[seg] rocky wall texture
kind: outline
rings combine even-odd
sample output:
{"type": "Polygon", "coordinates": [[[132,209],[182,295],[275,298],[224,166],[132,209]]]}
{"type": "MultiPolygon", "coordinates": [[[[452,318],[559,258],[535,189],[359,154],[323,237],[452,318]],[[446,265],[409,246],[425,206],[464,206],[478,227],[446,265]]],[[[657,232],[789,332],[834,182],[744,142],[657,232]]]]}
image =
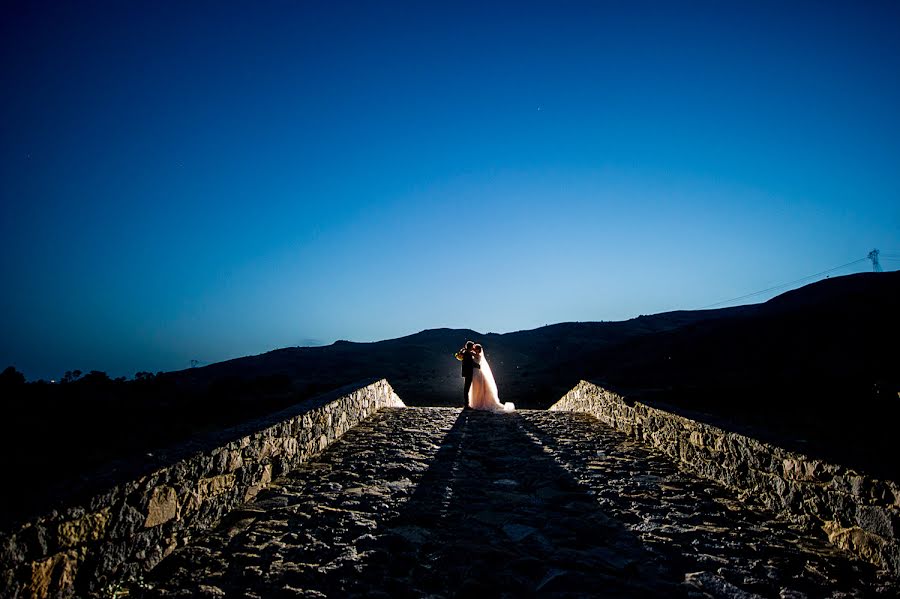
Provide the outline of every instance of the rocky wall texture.
{"type": "Polygon", "coordinates": [[[404,405],[385,379],[349,386],[171,452],[168,464],[129,482],[118,484],[76,505],[59,509],[0,533],[0,598],[92,596],[112,595],[119,582],[138,578],[193,535],[217,523],[229,511],[252,498],[276,476],[293,469],[313,455],[318,454],[350,428],[383,407],[400,407],[404,405]]]}
{"type": "Polygon", "coordinates": [[[628,402],[624,397],[587,381],[581,381],[549,410],[589,413],[605,423],[663,451],[689,471],[718,482],[756,500],[812,532],[824,533],[830,542],[892,573],[900,576],[900,486],[896,482],[875,479],[842,466],[823,462],[752,438],[637,402],[628,402]]]}

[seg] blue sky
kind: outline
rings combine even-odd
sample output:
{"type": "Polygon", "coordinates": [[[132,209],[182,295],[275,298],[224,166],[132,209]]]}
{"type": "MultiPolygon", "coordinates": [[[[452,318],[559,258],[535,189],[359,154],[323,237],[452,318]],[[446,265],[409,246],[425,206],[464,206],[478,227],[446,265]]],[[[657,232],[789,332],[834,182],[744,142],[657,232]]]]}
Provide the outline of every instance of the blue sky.
{"type": "MultiPolygon", "coordinates": [[[[900,256],[900,7],[895,3],[486,3],[180,2],[37,3],[13,1],[0,8],[0,108],[0,221],[2,292],[0,319],[0,366],[13,363],[30,378],[57,378],[68,369],[100,369],[115,375],[185,368],[191,359],[210,362],[318,340],[376,340],[444,326],[503,332],[574,320],[615,320],[668,310],[697,308],[859,259],[874,247],[900,256]]],[[[863,262],[836,274],[869,269],[863,262]]]]}

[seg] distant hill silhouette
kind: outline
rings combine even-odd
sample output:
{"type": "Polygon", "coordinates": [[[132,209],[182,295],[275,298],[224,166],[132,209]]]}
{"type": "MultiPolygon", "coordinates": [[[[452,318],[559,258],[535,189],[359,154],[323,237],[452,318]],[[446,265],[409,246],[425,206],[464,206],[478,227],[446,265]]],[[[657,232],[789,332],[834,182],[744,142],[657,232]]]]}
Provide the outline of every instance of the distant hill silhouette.
{"type": "MultiPolygon", "coordinates": [[[[563,323],[508,334],[482,333],[466,329],[434,329],[391,340],[368,343],[341,341],[322,347],[292,347],[182,371],[141,376],[135,381],[110,380],[102,373],[63,385],[24,384],[12,373],[5,380],[0,449],[8,464],[7,474],[23,482],[18,486],[49,494],[68,481],[114,459],[127,462],[143,459],[148,451],[268,413],[337,387],[369,377],[386,377],[408,405],[461,405],[462,380],[453,352],[469,338],[483,344],[498,382],[501,398],[524,408],[546,408],[581,379],[593,380],[625,393],[628,397],[669,407],[800,450],[896,480],[900,478],[893,442],[900,413],[900,312],[900,272],[859,274],[823,280],[756,305],[710,310],[669,312],[618,322],[563,323]]],[[[2,500],[21,504],[1,506],[10,514],[39,504],[26,494],[10,495],[2,500]]]]}
{"type": "Polygon", "coordinates": [[[712,310],[667,312],[619,322],[562,323],[508,334],[483,334],[467,329],[433,329],[400,338],[370,343],[339,342],[323,347],[285,349],[167,374],[183,388],[205,388],[219,380],[278,375],[290,377],[294,388],[335,385],[371,376],[387,376],[406,402],[419,405],[455,405],[460,403],[459,367],[451,354],[468,338],[484,344],[503,397],[525,407],[546,408],[580,378],[596,378],[636,392],[727,386],[808,385],[818,380],[843,387],[863,385],[869,393],[877,383],[886,389],[897,382],[897,305],[900,298],[900,272],[859,274],[824,280],[784,294],[762,304],[712,310]]]}
{"type": "Polygon", "coordinates": [[[547,407],[581,378],[599,374],[584,358],[618,347],[633,339],[680,329],[703,321],[718,320],[740,312],[742,307],[720,310],[666,313],[619,322],[562,323],[531,330],[504,334],[490,333],[484,334],[468,329],[431,329],[400,338],[368,343],[338,341],[329,346],[287,348],[192,369],[169,373],[164,375],[184,389],[203,389],[220,381],[247,380],[262,376],[287,376],[296,390],[308,387],[327,388],[373,376],[386,376],[404,400],[410,405],[461,405],[461,381],[459,364],[452,355],[468,338],[484,344],[503,397],[524,407],[539,408],[547,407]]]}

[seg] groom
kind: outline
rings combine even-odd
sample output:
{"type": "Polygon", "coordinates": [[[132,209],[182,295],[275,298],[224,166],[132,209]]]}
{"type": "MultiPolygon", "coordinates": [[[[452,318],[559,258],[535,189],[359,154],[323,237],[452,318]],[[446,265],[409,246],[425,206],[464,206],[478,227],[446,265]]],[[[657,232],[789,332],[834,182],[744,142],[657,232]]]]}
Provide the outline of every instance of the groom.
{"type": "Polygon", "coordinates": [[[468,396],[472,383],[474,368],[481,368],[474,360],[475,354],[473,341],[467,341],[464,348],[459,351],[457,355],[461,355],[462,367],[462,376],[464,379],[464,402],[463,409],[468,409],[468,396]]]}

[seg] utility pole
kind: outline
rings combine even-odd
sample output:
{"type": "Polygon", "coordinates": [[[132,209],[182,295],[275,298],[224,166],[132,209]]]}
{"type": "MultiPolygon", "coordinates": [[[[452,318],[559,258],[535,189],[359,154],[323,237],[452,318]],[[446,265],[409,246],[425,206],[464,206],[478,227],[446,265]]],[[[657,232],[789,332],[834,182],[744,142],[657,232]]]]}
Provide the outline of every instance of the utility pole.
{"type": "Polygon", "coordinates": [[[883,270],[880,264],[879,259],[880,249],[873,249],[868,253],[867,258],[871,260],[873,265],[873,272],[882,272],[883,270]]]}

